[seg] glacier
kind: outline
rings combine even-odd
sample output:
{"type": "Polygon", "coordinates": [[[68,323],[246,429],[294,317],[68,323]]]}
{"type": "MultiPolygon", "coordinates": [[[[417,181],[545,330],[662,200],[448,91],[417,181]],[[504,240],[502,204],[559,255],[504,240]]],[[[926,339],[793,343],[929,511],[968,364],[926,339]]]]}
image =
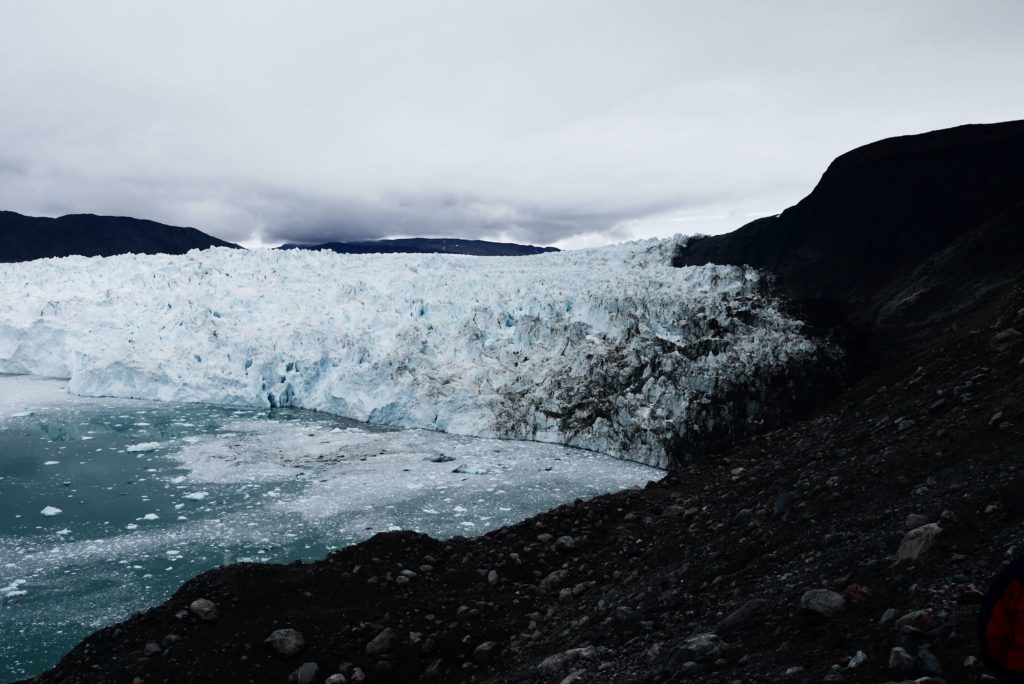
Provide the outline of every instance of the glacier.
{"type": "Polygon", "coordinates": [[[0,372],[66,378],[72,394],[253,406],[287,406],[317,410],[372,423],[477,436],[534,440],[575,446],[662,467],[731,421],[758,421],[771,410],[776,393],[799,382],[799,368],[813,366],[828,350],[807,335],[801,322],[783,313],[757,270],[732,266],[671,267],[671,255],[687,241],[680,237],[515,258],[406,254],[355,255],[301,251],[248,251],[219,248],[172,256],[69,257],[0,265],[0,372]]]}

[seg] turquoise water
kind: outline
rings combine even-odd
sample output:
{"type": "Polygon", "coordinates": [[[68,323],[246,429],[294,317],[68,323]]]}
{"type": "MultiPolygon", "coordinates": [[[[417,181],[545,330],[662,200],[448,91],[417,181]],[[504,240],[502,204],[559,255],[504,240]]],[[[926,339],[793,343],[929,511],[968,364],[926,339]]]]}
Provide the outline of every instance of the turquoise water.
{"type": "Polygon", "coordinates": [[[474,439],[423,431],[379,428],[318,413],[68,397],[61,381],[0,375],[0,633],[0,682],[39,674],[88,633],[166,599],[184,580],[220,564],[238,561],[276,562],[322,558],[328,550],[356,542],[384,529],[415,529],[440,537],[477,534],[569,501],[644,483],[661,476],[661,471],[591,453],[543,444],[474,439]]]}

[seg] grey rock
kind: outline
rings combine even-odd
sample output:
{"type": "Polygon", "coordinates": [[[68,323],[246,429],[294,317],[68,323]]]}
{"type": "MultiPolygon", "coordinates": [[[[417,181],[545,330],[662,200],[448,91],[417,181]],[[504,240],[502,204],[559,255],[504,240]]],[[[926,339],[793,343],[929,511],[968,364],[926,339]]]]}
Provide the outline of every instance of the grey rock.
{"type": "Polygon", "coordinates": [[[908,514],[904,522],[904,525],[907,530],[912,530],[929,523],[929,518],[927,515],[916,513],[908,514]]]}
{"type": "Polygon", "coordinates": [[[143,655],[146,657],[151,657],[157,655],[162,652],[160,645],[155,642],[149,642],[145,644],[143,651],[143,655]]]}
{"type": "Polygon", "coordinates": [[[915,658],[908,653],[903,647],[895,647],[891,649],[888,662],[889,669],[895,672],[905,674],[910,674],[914,671],[915,665],[915,658]]]}
{"type": "Polygon", "coordinates": [[[437,658],[426,667],[423,673],[423,678],[428,681],[440,681],[444,675],[444,668],[443,659],[437,658]]]}
{"type": "Polygon", "coordinates": [[[746,602],[727,616],[715,627],[714,631],[716,634],[723,635],[746,625],[761,609],[765,605],[766,601],[762,599],[751,599],[746,602]]]}
{"type": "Polygon", "coordinates": [[[290,628],[274,630],[264,642],[270,649],[282,657],[289,658],[301,653],[305,648],[305,641],[302,633],[290,628]]]}
{"type": "Polygon", "coordinates": [[[549,675],[553,675],[559,672],[569,665],[582,659],[589,660],[594,660],[597,656],[596,647],[590,646],[582,648],[575,648],[549,656],[542,661],[538,666],[538,670],[543,673],[549,675]]]}
{"type": "Polygon", "coordinates": [[[571,673],[561,680],[558,684],[575,684],[579,682],[583,681],[583,678],[587,671],[584,669],[580,669],[582,670],[577,670],[571,673]]]}
{"type": "Polygon", "coordinates": [[[721,641],[717,634],[711,633],[705,633],[690,637],[674,650],[674,658],[686,661],[695,661],[715,655],[721,650],[721,641]]]}
{"type": "Polygon", "coordinates": [[[1024,341],[1024,334],[1013,328],[1008,328],[994,334],[989,342],[995,350],[1000,353],[1010,349],[1024,341]]]}
{"type": "Polygon", "coordinates": [[[897,562],[915,562],[922,558],[934,545],[942,530],[937,523],[929,523],[916,528],[908,532],[903,538],[897,552],[897,562]]]}
{"type": "Polygon", "coordinates": [[[894,608],[889,608],[883,613],[878,622],[878,626],[884,626],[890,623],[894,620],[899,616],[899,611],[894,608]]]}
{"type": "Polygon", "coordinates": [[[905,627],[909,627],[918,630],[923,628],[927,629],[934,620],[933,612],[929,609],[921,609],[908,612],[895,621],[894,628],[897,631],[902,631],[905,627]]]}
{"type": "Polygon", "coordinates": [[[291,684],[315,684],[319,674],[319,668],[316,662],[305,662],[288,677],[291,684]]]}
{"type": "Polygon", "coordinates": [[[543,579],[540,583],[541,587],[546,590],[551,590],[560,587],[565,582],[568,577],[568,570],[564,569],[560,569],[552,572],[543,579]]]}
{"type": "Polygon", "coordinates": [[[398,639],[396,634],[392,628],[385,628],[365,646],[365,652],[367,656],[380,656],[388,653],[398,644],[398,639]]]}
{"type": "Polygon", "coordinates": [[[814,589],[806,592],[801,596],[800,603],[800,609],[811,612],[826,618],[830,618],[845,607],[845,598],[836,592],[826,589],[814,589]]]}
{"type": "Polygon", "coordinates": [[[576,544],[574,538],[568,535],[564,535],[557,538],[554,544],[554,548],[559,551],[566,551],[575,548],[576,544]]]}
{"type": "Polygon", "coordinates": [[[500,578],[498,572],[492,569],[488,572],[487,577],[487,581],[489,585],[493,586],[498,584],[500,578]]]}
{"type": "Polygon", "coordinates": [[[191,602],[189,609],[191,613],[201,620],[207,622],[211,622],[216,621],[219,617],[219,611],[216,603],[204,598],[200,598],[191,602]]]}
{"type": "Polygon", "coordinates": [[[344,674],[338,673],[330,675],[325,681],[324,684],[348,684],[348,681],[344,674]]]}
{"type": "Polygon", "coordinates": [[[491,663],[497,657],[500,650],[500,645],[494,641],[488,641],[478,645],[474,650],[473,655],[474,662],[478,665],[486,665],[491,663]]]}
{"type": "Polygon", "coordinates": [[[919,651],[915,661],[915,668],[918,675],[928,676],[943,677],[943,670],[940,662],[930,651],[926,646],[922,646],[919,651]]]}

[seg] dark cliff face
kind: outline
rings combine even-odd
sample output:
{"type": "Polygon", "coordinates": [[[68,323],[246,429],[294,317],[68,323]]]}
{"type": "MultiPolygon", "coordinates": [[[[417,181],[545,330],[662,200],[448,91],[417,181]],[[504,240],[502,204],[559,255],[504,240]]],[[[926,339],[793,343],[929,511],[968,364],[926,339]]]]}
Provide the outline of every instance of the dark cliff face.
{"type": "Polygon", "coordinates": [[[193,228],[174,227],[150,221],[126,217],[99,216],[88,214],[68,215],[57,218],[31,217],[7,211],[0,211],[0,262],[14,262],[45,258],[75,255],[90,256],[108,256],[127,253],[156,254],[183,254],[193,249],[204,249],[216,246],[238,248],[233,244],[213,237],[193,228]]]}
{"type": "Polygon", "coordinates": [[[289,244],[282,245],[281,249],[331,250],[339,253],[354,254],[385,253],[444,253],[483,256],[524,256],[559,251],[557,248],[476,240],[445,238],[410,238],[400,239],[345,242],[333,242],[315,245],[289,244]]]}
{"type": "Polygon", "coordinates": [[[778,216],[758,219],[729,234],[700,239],[675,257],[673,265],[746,264],[775,273],[778,287],[809,322],[827,326],[847,326],[880,341],[906,338],[973,307],[1024,270],[1024,121],[972,125],[879,141],[846,153],[832,163],[810,195],[778,216]]]}

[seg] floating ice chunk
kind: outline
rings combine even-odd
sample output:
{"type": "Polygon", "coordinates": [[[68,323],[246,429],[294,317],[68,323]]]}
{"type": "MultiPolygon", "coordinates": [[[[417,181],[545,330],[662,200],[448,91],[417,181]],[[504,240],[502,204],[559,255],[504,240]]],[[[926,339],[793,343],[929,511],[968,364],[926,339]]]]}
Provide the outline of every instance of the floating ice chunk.
{"type": "Polygon", "coordinates": [[[159,519],[158,515],[154,513],[149,513],[144,515],[141,519],[143,520],[150,521],[154,521],[159,519]]]}
{"type": "Polygon", "coordinates": [[[10,414],[10,417],[15,418],[28,417],[34,414],[32,411],[21,411],[23,412],[18,412],[10,414]]]}
{"type": "Polygon", "coordinates": [[[209,496],[208,492],[204,491],[197,491],[199,492],[194,492],[184,495],[184,498],[195,501],[201,501],[205,499],[209,496]]]}
{"type": "Polygon", "coordinates": [[[126,449],[127,452],[150,452],[159,449],[161,445],[157,442],[146,442],[128,446],[126,449]]]}
{"type": "Polygon", "coordinates": [[[65,528],[56,532],[57,535],[61,536],[65,536],[71,533],[70,529],[65,528]]]}
{"type": "Polygon", "coordinates": [[[485,475],[490,473],[492,467],[481,465],[464,464],[459,466],[452,471],[454,473],[464,474],[485,475]]]}
{"type": "Polygon", "coordinates": [[[126,529],[130,530],[134,530],[138,528],[138,524],[131,523],[126,525],[126,529]]]}
{"type": "Polygon", "coordinates": [[[19,588],[26,584],[28,580],[22,579],[16,579],[8,585],[0,588],[0,597],[6,598],[24,595],[28,592],[19,588]]]}
{"type": "Polygon", "coordinates": [[[44,516],[50,517],[58,515],[62,513],[62,509],[52,506],[48,505],[39,512],[44,516]]]}
{"type": "Polygon", "coordinates": [[[49,466],[55,465],[59,464],[59,461],[51,460],[49,461],[44,462],[44,465],[49,466]]]}
{"type": "Polygon", "coordinates": [[[427,508],[422,508],[422,512],[433,515],[437,515],[441,513],[439,511],[427,508]]]}

